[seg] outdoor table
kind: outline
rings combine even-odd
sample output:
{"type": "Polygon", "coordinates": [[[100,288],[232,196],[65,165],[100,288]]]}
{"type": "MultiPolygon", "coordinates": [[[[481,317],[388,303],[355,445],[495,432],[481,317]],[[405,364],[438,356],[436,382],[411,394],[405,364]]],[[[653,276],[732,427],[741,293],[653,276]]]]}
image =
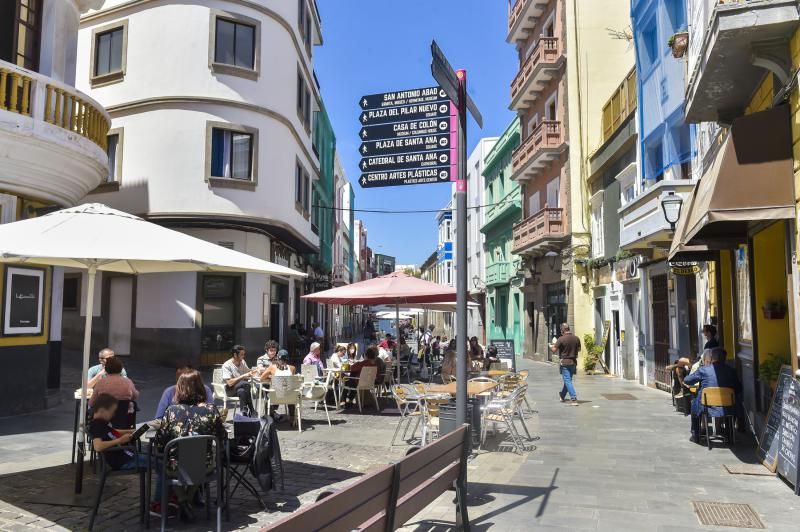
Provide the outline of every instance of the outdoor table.
{"type": "Polygon", "coordinates": [[[508,370],[482,370],[480,371],[469,371],[470,375],[485,377],[499,377],[513,373],[508,370]]]}
{"type": "MultiPolygon", "coordinates": [[[[474,396],[491,390],[496,387],[496,383],[486,382],[467,382],[467,394],[470,396],[474,396]]],[[[427,388],[427,391],[433,393],[446,393],[452,395],[456,395],[457,382],[453,382],[446,385],[434,385],[427,388]]]]}

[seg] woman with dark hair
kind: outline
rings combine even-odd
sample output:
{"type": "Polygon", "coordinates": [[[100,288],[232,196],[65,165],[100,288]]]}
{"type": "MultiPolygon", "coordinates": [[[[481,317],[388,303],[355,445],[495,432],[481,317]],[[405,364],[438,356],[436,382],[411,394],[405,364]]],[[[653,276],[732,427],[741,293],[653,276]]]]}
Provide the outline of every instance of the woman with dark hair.
{"type": "MultiPolygon", "coordinates": [[[[214,405],[207,403],[206,390],[200,373],[195,368],[180,374],[175,388],[174,403],[167,408],[158,430],[155,441],[159,449],[163,450],[167,443],[182,436],[203,435],[215,435],[220,443],[228,437],[220,413],[214,405]]],[[[191,502],[194,495],[194,489],[177,494],[183,518],[191,520],[194,514],[191,502]]],[[[167,474],[177,474],[177,455],[171,454],[167,458],[167,474]]],[[[213,450],[210,446],[206,458],[206,466],[210,471],[215,467],[216,459],[213,450]]],[[[160,497],[161,487],[161,478],[155,493],[160,497]]],[[[160,513],[160,503],[156,511],[160,513]]]]}
{"type": "Polygon", "coordinates": [[[90,407],[94,405],[94,398],[102,394],[108,394],[118,400],[137,400],[140,394],[130,379],[122,375],[123,369],[122,361],[117,356],[108,358],[105,365],[106,377],[102,379],[94,386],[92,398],[89,402],[90,407]]]}

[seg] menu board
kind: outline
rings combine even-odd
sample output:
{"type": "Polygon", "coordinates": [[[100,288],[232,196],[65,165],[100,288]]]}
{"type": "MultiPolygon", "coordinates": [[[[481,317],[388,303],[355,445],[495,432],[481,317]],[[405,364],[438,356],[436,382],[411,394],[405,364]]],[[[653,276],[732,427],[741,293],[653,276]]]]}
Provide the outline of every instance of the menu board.
{"type": "Polygon", "coordinates": [[[8,335],[30,335],[41,334],[43,327],[43,308],[44,270],[18,267],[8,267],[6,270],[4,312],[4,321],[3,334],[8,335]]]}
{"type": "Polygon", "coordinates": [[[800,440],[797,435],[800,430],[800,384],[795,380],[791,366],[783,365],[778,376],[777,384],[764,429],[759,440],[758,457],[769,470],[778,473],[797,487],[798,483],[798,458],[800,454],[800,440]]]}
{"type": "Polygon", "coordinates": [[[800,454],[800,439],[797,434],[800,429],[800,383],[790,375],[784,388],[783,403],[781,408],[780,443],[778,450],[777,472],[795,486],[796,492],[800,487],[798,483],[798,458],[800,454]]]}
{"type": "Polygon", "coordinates": [[[489,344],[497,348],[498,358],[502,361],[507,362],[512,371],[516,372],[515,355],[515,347],[513,339],[491,339],[489,344]]]}

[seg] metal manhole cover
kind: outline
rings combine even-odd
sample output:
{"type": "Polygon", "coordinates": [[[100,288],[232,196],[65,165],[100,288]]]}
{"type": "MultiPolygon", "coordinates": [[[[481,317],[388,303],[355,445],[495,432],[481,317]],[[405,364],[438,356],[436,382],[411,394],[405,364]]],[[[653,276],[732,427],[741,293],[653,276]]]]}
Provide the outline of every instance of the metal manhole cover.
{"type": "Polygon", "coordinates": [[[607,394],[600,394],[608,400],[638,400],[638,398],[628,393],[611,393],[607,394]]]}
{"type": "Polygon", "coordinates": [[[758,529],[764,529],[765,527],[756,513],[749,504],[745,504],[692,501],[694,510],[699,520],[701,525],[712,526],[721,526],[745,528],[758,529]]]}

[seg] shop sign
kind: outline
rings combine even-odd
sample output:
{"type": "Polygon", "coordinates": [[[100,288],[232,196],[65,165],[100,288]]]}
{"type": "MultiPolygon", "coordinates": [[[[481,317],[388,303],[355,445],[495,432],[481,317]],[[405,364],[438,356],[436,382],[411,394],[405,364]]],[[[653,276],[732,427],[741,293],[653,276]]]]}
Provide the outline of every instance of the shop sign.
{"type": "Polygon", "coordinates": [[[43,269],[8,267],[6,271],[4,290],[5,298],[3,315],[4,319],[3,335],[34,335],[41,334],[43,329],[43,297],[45,274],[43,269]]]}
{"type": "Polygon", "coordinates": [[[671,273],[675,275],[680,275],[689,276],[694,275],[702,271],[698,262],[669,262],[671,273]]]}
{"type": "Polygon", "coordinates": [[[292,250],[279,242],[273,241],[271,248],[272,254],[271,260],[275,263],[285,267],[290,267],[290,261],[292,257],[292,250]]]}

